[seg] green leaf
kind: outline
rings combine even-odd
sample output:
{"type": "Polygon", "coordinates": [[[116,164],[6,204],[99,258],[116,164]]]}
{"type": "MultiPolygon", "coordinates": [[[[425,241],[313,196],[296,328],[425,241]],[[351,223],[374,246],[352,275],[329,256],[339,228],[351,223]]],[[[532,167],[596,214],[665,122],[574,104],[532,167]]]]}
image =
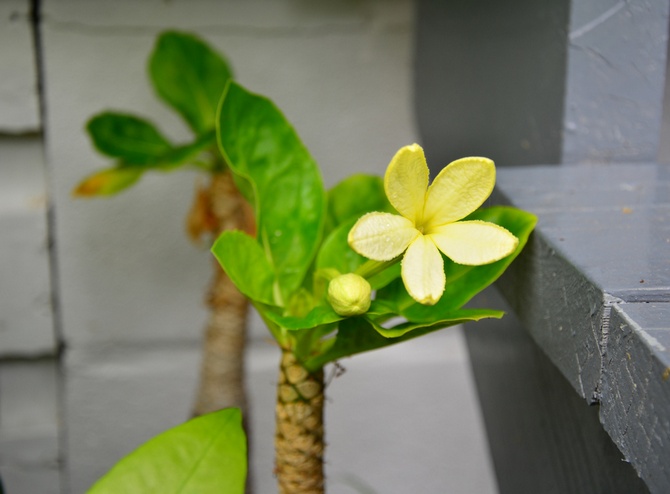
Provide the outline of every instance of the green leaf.
{"type": "Polygon", "coordinates": [[[364,214],[372,211],[389,212],[395,212],[387,198],[384,190],[383,179],[377,176],[362,174],[355,174],[343,180],[328,192],[328,222],[333,228],[352,218],[358,218],[364,214]]]}
{"type": "Polygon", "coordinates": [[[318,254],[316,263],[317,269],[333,268],[343,274],[353,272],[360,266],[365,263],[367,259],[354,251],[349,245],[347,239],[350,230],[358,218],[352,217],[340,224],[324,241],[318,254]]]}
{"type": "Polygon", "coordinates": [[[294,291],[285,307],[285,314],[296,317],[304,317],[315,307],[316,301],[313,293],[305,288],[301,286],[298,290],[294,291]]]}
{"type": "Polygon", "coordinates": [[[273,295],[274,277],[272,268],[259,244],[250,236],[240,231],[229,231],[222,233],[212,246],[211,251],[232,281],[243,294],[254,301],[269,305],[276,305],[273,295]]]}
{"type": "MultiPolygon", "coordinates": [[[[368,259],[355,252],[348,244],[348,233],[359,217],[355,216],[346,220],[330,233],[322,245],[317,257],[316,265],[317,269],[325,269],[332,268],[343,274],[356,271],[359,267],[368,262],[368,259]]],[[[379,289],[385,286],[400,276],[400,263],[395,263],[387,267],[380,272],[370,277],[366,277],[371,285],[372,289],[379,289]]]]}
{"type": "Polygon", "coordinates": [[[432,321],[420,322],[404,322],[390,328],[386,328],[372,320],[368,319],[371,325],[383,336],[387,338],[396,338],[418,329],[422,329],[431,331],[441,329],[450,326],[461,324],[466,322],[477,321],[486,318],[500,318],[504,315],[503,311],[487,309],[462,309],[446,314],[435,315],[432,321]]]}
{"type": "Polygon", "coordinates": [[[314,258],[321,239],[325,212],[325,194],[317,165],[287,120],[270,100],[247,91],[238,84],[231,82],[224,93],[219,111],[217,133],[222,154],[242,186],[250,194],[256,209],[258,237],[277,276],[283,305],[301,284],[314,258]]]}
{"type": "Polygon", "coordinates": [[[376,290],[383,288],[397,279],[401,277],[401,265],[399,261],[387,267],[382,271],[369,278],[368,280],[372,288],[376,290]]]}
{"type": "Polygon", "coordinates": [[[426,324],[402,323],[394,328],[387,329],[369,319],[370,313],[363,317],[348,318],[341,321],[336,335],[330,342],[330,346],[317,355],[305,360],[304,365],[310,369],[318,369],[329,363],[342,358],[403,342],[447,327],[491,317],[499,318],[504,314],[500,311],[488,310],[465,310],[453,312],[452,317],[426,324]]]}
{"type": "Polygon", "coordinates": [[[159,36],[149,62],[149,71],[152,83],[159,97],[176,110],[184,118],[195,133],[199,135],[214,129],[217,106],[223,90],[232,76],[232,71],[224,58],[201,39],[191,34],[174,31],[166,31],[159,36]]]}
{"type": "MultiPolygon", "coordinates": [[[[395,212],[385,194],[383,180],[378,176],[362,174],[357,174],[343,180],[328,192],[328,210],[327,221],[329,233],[320,250],[317,259],[317,268],[334,268],[343,273],[354,272],[369,260],[352,250],[348,243],[348,233],[358,219],[364,214],[375,211],[384,212],[395,212]]],[[[374,276],[367,278],[373,289],[379,289],[389,283],[400,275],[400,264],[390,266],[374,276]]]]}
{"type": "Polygon", "coordinates": [[[365,317],[352,317],[341,321],[335,337],[330,340],[330,346],[320,353],[304,361],[305,367],[311,370],[318,369],[331,362],[357,354],[378,349],[408,340],[428,333],[436,329],[421,328],[397,338],[387,338],[381,335],[365,317]]]}
{"type": "Polygon", "coordinates": [[[155,161],[157,157],[164,155],[174,148],[171,144],[155,127],[151,122],[132,115],[114,112],[104,112],[91,118],[88,122],[86,128],[96,149],[107,156],[118,158],[126,164],[131,165],[143,165],[155,161]]]}
{"type": "Polygon", "coordinates": [[[147,156],[143,164],[130,164],[121,158],[114,167],[98,171],[87,177],[78,184],[72,192],[75,197],[107,196],[114,195],[135,184],[146,170],[152,170],[169,171],[188,163],[192,163],[203,151],[212,148],[214,142],[214,133],[210,132],[198,138],[194,142],[181,146],[171,148],[163,154],[151,157],[147,156]]]}
{"type": "Polygon", "coordinates": [[[194,142],[176,147],[165,154],[156,158],[154,162],[149,164],[148,168],[154,168],[166,171],[171,170],[185,164],[192,163],[201,154],[205,151],[212,149],[216,143],[215,132],[211,131],[203,134],[197,138],[194,142]]]}
{"type": "Polygon", "coordinates": [[[143,172],[143,169],[135,168],[114,167],[96,172],[86,178],[76,186],[73,192],[74,197],[108,196],[116,194],[129,187],[139,180],[143,172]]]}
{"type": "MultiPolygon", "coordinates": [[[[343,320],[339,325],[336,336],[329,341],[330,345],[326,350],[304,361],[305,367],[311,370],[318,369],[333,361],[356,354],[384,347],[395,341],[394,340],[383,337],[373,328],[367,320],[362,317],[353,317],[343,320]]],[[[403,338],[397,338],[398,343],[403,338]]]]}
{"type": "Polygon", "coordinates": [[[305,317],[286,316],[282,316],[276,313],[269,311],[263,311],[263,315],[279,326],[292,331],[296,330],[309,329],[319,326],[335,323],[345,318],[339,315],[329,306],[315,306],[305,317]]]}
{"type": "Polygon", "coordinates": [[[447,281],[445,291],[438,303],[433,306],[426,306],[416,303],[402,310],[402,314],[410,320],[417,321],[426,321],[441,313],[448,313],[463,306],[475,295],[494,282],[505,270],[523,249],[537,221],[536,217],[532,214],[515,208],[503,206],[497,206],[476,211],[465,219],[469,220],[474,219],[492,222],[504,227],[519,238],[519,244],[514,252],[505,258],[490,264],[479,266],[468,266],[457,264],[445,257],[445,271],[447,281]]]}
{"type": "Polygon", "coordinates": [[[192,420],[158,435],[141,446],[118,463],[89,490],[88,494],[152,494],[191,493],[205,494],[209,493],[240,494],[244,493],[247,465],[246,454],[246,441],[241,421],[241,412],[237,409],[225,409],[192,420]]]}

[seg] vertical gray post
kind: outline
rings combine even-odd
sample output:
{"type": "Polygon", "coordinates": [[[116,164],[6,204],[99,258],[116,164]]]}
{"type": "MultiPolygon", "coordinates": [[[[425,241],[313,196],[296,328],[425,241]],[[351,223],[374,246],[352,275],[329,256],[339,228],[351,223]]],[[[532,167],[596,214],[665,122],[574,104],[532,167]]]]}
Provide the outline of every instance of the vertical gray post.
{"type": "Polygon", "coordinates": [[[471,154],[488,155],[500,165],[627,161],[655,161],[659,149],[665,81],[669,0],[560,0],[521,0],[514,2],[497,2],[493,0],[418,0],[415,94],[419,130],[430,162],[440,167],[451,159],[471,154]]]}
{"type": "Polygon", "coordinates": [[[562,163],[592,162],[656,161],[660,144],[664,88],[665,84],[669,2],[665,0],[572,0],[568,36],[567,66],[565,72],[565,100],[563,126],[562,163]]]}
{"type": "MultiPolygon", "coordinates": [[[[439,168],[453,159],[472,154],[492,157],[499,166],[624,161],[656,161],[659,150],[666,71],[669,0],[531,0],[511,2],[488,0],[418,0],[415,89],[418,125],[429,163],[439,168]]],[[[559,493],[564,492],[646,492],[644,486],[598,423],[597,407],[589,407],[574,391],[529,336],[519,328],[519,322],[508,316],[502,322],[470,324],[464,328],[501,494],[525,492],[559,493]]],[[[505,306],[502,300],[493,292],[484,295],[478,306],[505,306]]]]}
{"type": "Polygon", "coordinates": [[[566,35],[565,31],[569,17],[567,0],[518,0],[510,3],[493,0],[420,0],[418,4],[415,79],[415,99],[420,134],[430,164],[440,168],[451,160],[472,154],[487,156],[504,165],[560,162],[563,104],[565,91],[566,35]]]}

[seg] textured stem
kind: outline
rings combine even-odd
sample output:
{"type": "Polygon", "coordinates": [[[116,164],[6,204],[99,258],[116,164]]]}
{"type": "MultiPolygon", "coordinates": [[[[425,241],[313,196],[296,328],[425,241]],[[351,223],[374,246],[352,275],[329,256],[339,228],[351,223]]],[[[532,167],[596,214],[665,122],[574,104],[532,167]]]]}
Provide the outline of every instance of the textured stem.
{"type": "Polygon", "coordinates": [[[245,297],[241,295],[219,266],[215,265],[215,277],[207,300],[211,311],[205,334],[201,367],[199,388],[193,412],[196,416],[229,407],[238,407],[246,411],[247,403],[244,385],[244,354],[246,342],[246,318],[248,303],[245,297]]]}
{"type": "Polygon", "coordinates": [[[294,354],[283,350],[280,368],[276,410],[275,459],[275,470],[280,494],[324,494],[323,454],[325,449],[323,419],[324,392],[323,369],[311,373],[296,361],[294,354]]]}
{"type": "MultiPolygon", "coordinates": [[[[246,410],[247,403],[244,385],[244,353],[246,341],[246,323],[248,302],[215,261],[213,266],[215,273],[207,298],[207,303],[210,309],[210,316],[205,335],[199,387],[193,410],[194,416],[233,406],[246,410]]],[[[195,202],[188,219],[188,230],[192,238],[198,239],[205,233],[216,235],[225,230],[232,229],[250,230],[253,220],[249,207],[238,191],[229,172],[215,173],[208,188],[200,188],[197,193],[195,202]]]]}

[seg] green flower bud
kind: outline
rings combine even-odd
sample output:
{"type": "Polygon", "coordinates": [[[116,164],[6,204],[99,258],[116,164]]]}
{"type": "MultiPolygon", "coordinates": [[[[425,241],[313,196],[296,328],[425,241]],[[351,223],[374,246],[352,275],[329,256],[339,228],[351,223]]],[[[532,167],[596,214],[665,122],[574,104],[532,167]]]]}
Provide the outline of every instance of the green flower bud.
{"type": "Polygon", "coordinates": [[[364,314],[369,309],[371,301],[371,287],[367,280],[357,274],[351,273],[338,276],[331,280],[328,287],[328,300],[335,312],[342,316],[352,316],[364,314]]]}

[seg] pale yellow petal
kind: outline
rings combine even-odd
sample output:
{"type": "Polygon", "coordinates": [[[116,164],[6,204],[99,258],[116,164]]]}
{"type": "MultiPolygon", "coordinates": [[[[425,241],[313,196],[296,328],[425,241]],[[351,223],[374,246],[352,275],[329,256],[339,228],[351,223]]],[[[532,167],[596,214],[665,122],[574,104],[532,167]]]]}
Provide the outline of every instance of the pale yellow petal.
{"type": "Polygon", "coordinates": [[[434,227],[462,219],[482,205],[492,192],[495,182],[495,165],[490,159],[478,157],[470,157],[456,160],[445,167],[438,175],[429,188],[427,193],[423,219],[424,232],[428,233],[434,227]]]}
{"type": "Polygon", "coordinates": [[[401,148],[392,159],[386,171],[384,182],[385,191],[390,202],[399,213],[416,224],[421,218],[428,185],[429,173],[423,150],[419,145],[413,144],[401,148]]]}
{"type": "Polygon", "coordinates": [[[401,266],[401,275],[405,286],[411,297],[421,304],[433,305],[441,298],[445,288],[445,277],[443,260],[439,251],[430,238],[422,235],[412,242],[404,255],[401,266]]]}
{"type": "Polygon", "coordinates": [[[453,223],[437,228],[430,236],[440,250],[448,257],[457,263],[467,265],[481,265],[490,263],[506,257],[514,251],[518,244],[518,239],[506,229],[493,223],[475,220],[476,221],[464,221],[453,223]]]}
{"type": "Polygon", "coordinates": [[[353,250],[370,259],[378,261],[388,261],[402,254],[413,240],[420,234],[415,228],[411,221],[401,216],[388,213],[372,212],[361,217],[348,233],[348,241],[353,250]]]}

